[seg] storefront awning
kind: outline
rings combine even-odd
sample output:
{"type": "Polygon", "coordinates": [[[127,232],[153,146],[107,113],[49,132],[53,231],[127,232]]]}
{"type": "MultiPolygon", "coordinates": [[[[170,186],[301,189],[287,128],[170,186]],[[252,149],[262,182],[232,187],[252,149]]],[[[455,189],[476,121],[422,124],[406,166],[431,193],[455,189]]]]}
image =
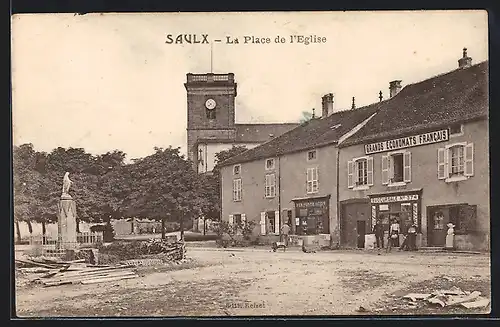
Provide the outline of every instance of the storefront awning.
{"type": "Polygon", "coordinates": [[[327,194],[329,195],[318,196],[304,197],[299,198],[295,198],[291,200],[292,202],[299,201],[310,200],[321,199],[330,198],[331,196],[331,194],[327,194]]]}
{"type": "Polygon", "coordinates": [[[416,189],[408,189],[395,191],[367,194],[368,197],[375,197],[391,195],[397,195],[406,194],[417,193],[422,192],[423,189],[422,188],[418,188],[416,189]]]}

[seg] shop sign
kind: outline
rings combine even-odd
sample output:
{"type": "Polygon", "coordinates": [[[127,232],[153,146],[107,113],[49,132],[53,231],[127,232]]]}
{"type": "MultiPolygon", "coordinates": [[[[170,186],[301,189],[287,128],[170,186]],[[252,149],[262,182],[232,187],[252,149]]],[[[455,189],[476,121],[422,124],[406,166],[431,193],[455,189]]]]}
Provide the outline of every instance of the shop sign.
{"type": "Polygon", "coordinates": [[[314,207],[321,208],[326,207],[326,201],[322,200],[316,200],[314,201],[308,201],[300,202],[296,202],[296,208],[309,208],[314,207]]]}
{"type": "Polygon", "coordinates": [[[368,144],[365,145],[365,154],[370,154],[389,151],[406,148],[435,143],[448,141],[449,139],[448,129],[436,131],[406,137],[379,142],[368,144]]]}
{"type": "Polygon", "coordinates": [[[415,195],[405,195],[387,196],[381,197],[371,198],[371,203],[383,203],[398,202],[411,201],[415,201],[419,198],[418,194],[413,194],[415,195]]]}

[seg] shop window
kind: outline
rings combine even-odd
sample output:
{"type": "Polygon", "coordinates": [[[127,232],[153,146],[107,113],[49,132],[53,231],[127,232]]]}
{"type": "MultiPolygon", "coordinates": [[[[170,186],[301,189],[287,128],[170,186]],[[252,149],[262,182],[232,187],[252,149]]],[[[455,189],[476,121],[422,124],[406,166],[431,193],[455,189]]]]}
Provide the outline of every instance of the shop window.
{"type": "Polygon", "coordinates": [[[359,188],[368,187],[373,185],[373,157],[365,157],[361,158],[358,158],[348,162],[348,188],[359,188]]]}
{"type": "Polygon", "coordinates": [[[382,184],[391,186],[394,185],[404,185],[411,181],[411,152],[407,151],[399,151],[382,156],[382,184]]]}
{"type": "Polygon", "coordinates": [[[458,143],[447,146],[447,147],[438,149],[438,165],[437,169],[438,173],[438,179],[448,182],[452,182],[464,180],[474,175],[474,156],[473,143],[458,143]]]}
{"type": "Polygon", "coordinates": [[[477,212],[477,206],[473,205],[463,204],[458,205],[450,207],[449,210],[449,214],[450,222],[455,225],[455,234],[467,234],[471,232],[475,231],[476,218],[477,212]]]}
{"type": "Polygon", "coordinates": [[[266,170],[271,170],[275,169],[275,159],[273,158],[269,159],[268,158],[265,162],[265,166],[266,170]]]}
{"type": "Polygon", "coordinates": [[[312,161],[316,160],[317,156],[317,151],[315,150],[311,150],[313,151],[308,151],[307,154],[307,161],[312,161]]]}
{"type": "Polygon", "coordinates": [[[265,197],[268,198],[272,198],[276,196],[276,178],[274,173],[272,174],[266,174],[265,177],[265,197]]]}
{"type": "Polygon", "coordinates": [[[235,175],[239,175],[241,171],[241,165],[237,164],[239,165],[234,165],[233,168],[233,174],[235,175]]]}
{"type": "Polygon", "coordinates": [[[306,192],[309,194],[313,193],[317,193],[319,189],[318,167],[315,167],[311,168],[307,168],[306,176],[307,174],[306,192]]]}
{"type": "Polygon", "coordinates": [[[233,180],[233,201],[236,202],[241,201],[242,199],[242,182],[241,178],[239,179],[237,179],[233,180]]]}
{"type": "Polygon", "coordinates": [[[477,205],[460,204],[455,205],[446,205],[434,207],[431,212],[432,221],[431,221],[433,229],[446,231],[448,229],[447,224],[450,223],[455,224],[454,231],[456,235],[467,234],[474,232],[476,229],[477,209],[477,205]]]}

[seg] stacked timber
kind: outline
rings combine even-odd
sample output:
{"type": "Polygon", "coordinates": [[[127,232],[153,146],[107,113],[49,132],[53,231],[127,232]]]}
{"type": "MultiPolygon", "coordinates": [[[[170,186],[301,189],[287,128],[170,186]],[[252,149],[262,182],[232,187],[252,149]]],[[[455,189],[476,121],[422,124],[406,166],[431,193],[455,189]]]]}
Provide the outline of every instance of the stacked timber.
{"type": "Polygon", "coordinates": [[[85,259],[76,260],[67,262],[65,261],[50,260],[16,259],[16,269],[25,276],[37,274],[34,278],[27,278],[32,282],[42,284],[47,287],[70,284],[89,284],[114,281],[125,279],[136,278],[138,276],[131,265],[108,266],[90,265],[84,263],[85,259]]]}
{"type": "Polygon", "coordinates": [[[132,266],[116,266],[112,267],[86,267],[79,270],[50,273],[40,277],[37,281],[47,287],[52,286],[56,286],[70,284],[90,284],[115,281],[125,279],[129,279],[138,277],[132,266]]]}

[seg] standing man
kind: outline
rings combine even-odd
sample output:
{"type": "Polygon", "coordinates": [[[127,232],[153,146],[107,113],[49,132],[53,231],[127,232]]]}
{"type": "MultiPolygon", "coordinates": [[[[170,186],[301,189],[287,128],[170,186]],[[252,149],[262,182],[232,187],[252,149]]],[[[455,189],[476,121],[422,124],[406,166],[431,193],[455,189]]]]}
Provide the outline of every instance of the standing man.
{"type": "Polygon", "coordinates": [[[280,242],[284,242],[285,246],[288,246],[288,237],[290,229],[289,225],[285,222],[282,227],[280,233],[280,242]]]}
{"type": "Polygon", "coordinates": [[[384,232],[381,218],[379,217],[376,221],[376,223],[373,228],[373,233],[375,234],[376,240],[376,244],[377,248],[384,248],[384,232]]]}
{"type": "Polygon", "coordinates": [[[409,250],[412,251],[416,251],[416,242],[417,230],[417,226],[413,223],[410,227],[408,231],[409,245],[409,250]]]}

